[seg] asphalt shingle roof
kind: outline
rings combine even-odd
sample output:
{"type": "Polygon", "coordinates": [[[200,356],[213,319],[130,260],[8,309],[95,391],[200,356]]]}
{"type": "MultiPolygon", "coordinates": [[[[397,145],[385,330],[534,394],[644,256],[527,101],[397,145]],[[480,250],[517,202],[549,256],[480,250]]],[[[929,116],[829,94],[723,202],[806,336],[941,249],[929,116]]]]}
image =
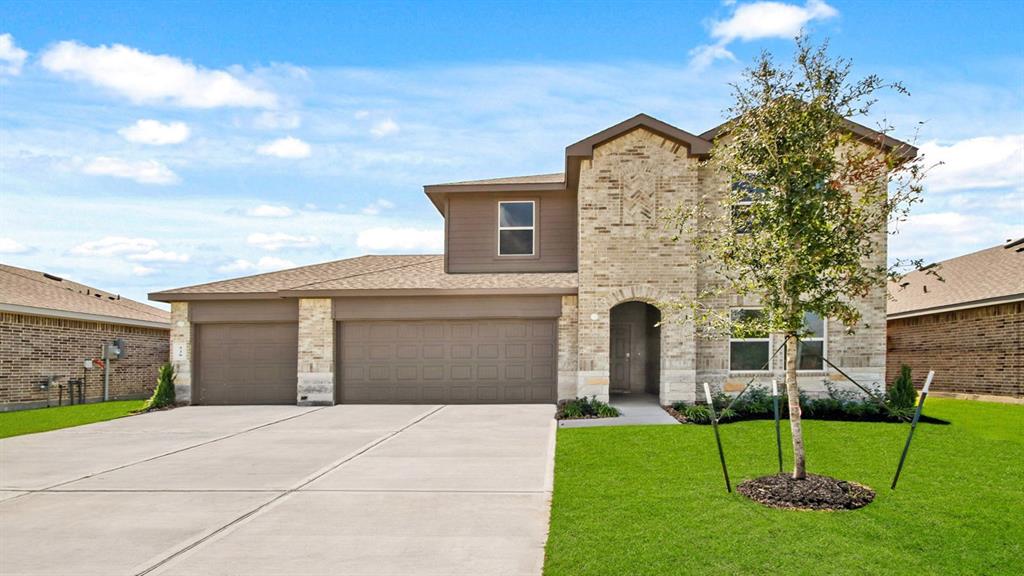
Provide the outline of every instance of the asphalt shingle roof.
{"type": "Polygon", "coordinates": [[[1015,296],[1024,297],[1024,243],[1013,245],[1000,245],[938,263],[936,270],[938,277],[925,271],[916,271],[906,275],[899,282],[889,284],[890,299],[886,313],[893,315],[942,308],[1015,296]]]}
{"type": "Polygon", "coordinates": [[[464,186],[499,184],[559,184],[565,182],[565,176],[563,172],[545,174],[518,176],[476,180],[461,181],[437,184],[433,186],[464,186]]]}
{"type": "Polygon", "coordinates": [[[0,304],[4,304],[133,320],[164,323],[169,323],[169,313],[158,308],[69,280],[47,275],[41,272],[8,265],[0,264],[0,304]]]}
{"type": "Polygon", "coordinates": [[[151,294],[152,299],[171,301],[177,295],[217,295],[266,294],[302,292],[360,290],[506,290],[546,288],[571,290],[577,287],[577,274],[573,272],[565,273],[517,273],[447,274],[444,270],[444,257],[440,255],[391,255],[381,256],[369,255],[354,258],[251,276],[168,290],[151,294]]]}

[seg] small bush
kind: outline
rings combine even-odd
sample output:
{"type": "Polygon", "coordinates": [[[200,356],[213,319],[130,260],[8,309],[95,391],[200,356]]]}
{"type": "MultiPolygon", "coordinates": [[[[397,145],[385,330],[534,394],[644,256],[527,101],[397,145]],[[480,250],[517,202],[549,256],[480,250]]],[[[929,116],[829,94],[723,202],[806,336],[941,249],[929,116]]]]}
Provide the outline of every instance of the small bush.
{"type": "Polygon", "coordinates": [[[913,409],[916,401],[916,392],[913,386],[911,368],[907,365],[903,364],[900,368],[900,372],[898,376],[894,381],[892,386],[888,394],[888,404],[891,410],[896,411],[904,411],[907,409],[913,409]]]}
{"type": "Polygon", "coordinates": [[[175,396],[174,385],[176,377],[173,367],[170,363],[164,363],[159,369],[158,373],[157,384],[152,396],[145,405],[143,410],[161,409],[175,404],[175,396]]]}
{"type": "MultiPolygon", "coordinates": [[[[893,422],[909,420],[913,416],[914,407],[898,409],[882,403],[877,398],[884,395],[878,390],[874,397],[865,395],[858,391],[838,388],[831,381],[824,381],[828,396],[811,399],[804,392],[800,391],[800,404],[803,417],[809,419],[851,421],[878,421],[893,422]]],[[[766,386],[752,384],[734,403],[730,394],[714,392],[712,396],[720,422],[727,422],[773,418],[772,398],[766,386]]],[[[705,402],[694,404],[685,402],[675,402],[671,407],[676,417],[697,424],[711,424],[711,413],[705,402]]],[[[789,418],[788,397],[783,393],[779,398],[781,419],[789,418]]]]}
{"type": "Polygon", "coordinates": [[[615,408],[606,403],[596,399],[596,395],[589,398],[585,397],[559,402],[558,409],[556,413],[556,419],[564,420],[571,419],[600,418],[617,417],[621,413],[615,408]]]}

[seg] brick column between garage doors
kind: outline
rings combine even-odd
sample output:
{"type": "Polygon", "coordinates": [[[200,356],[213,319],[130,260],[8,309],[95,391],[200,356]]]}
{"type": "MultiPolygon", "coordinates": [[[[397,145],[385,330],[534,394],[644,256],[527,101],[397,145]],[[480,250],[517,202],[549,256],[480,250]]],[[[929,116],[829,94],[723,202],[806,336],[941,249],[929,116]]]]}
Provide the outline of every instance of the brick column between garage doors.
{"type": "Polygon", "coordinates": [[[335,401],[335,347],[334,343],[335,327],[332,311],[332,300],[328,298],[301,298],[299,303],[297,402],[301,406],[314,406],[333,405],[335,401]]]}
{"type": "Polygon", "coordinates": [[[189,302],[171,302],[170,361],[175,372],[175,401],[180,404],[190,404],[192,399],[192,338],[193,334],[189,306],[189,302]]]}

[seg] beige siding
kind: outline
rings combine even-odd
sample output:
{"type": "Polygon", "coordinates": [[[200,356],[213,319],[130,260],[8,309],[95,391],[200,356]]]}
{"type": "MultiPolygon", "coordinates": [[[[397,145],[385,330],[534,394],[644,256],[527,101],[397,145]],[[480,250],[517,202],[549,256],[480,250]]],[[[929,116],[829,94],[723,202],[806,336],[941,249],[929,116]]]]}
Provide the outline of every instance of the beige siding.
{"type": "Polygon", "coordinates": [[[482,272],[558,272],[577,270],[576,217],[576,198],[573,192],[530,192],[520,194],[468,193],[452,194],[448,200],[446,243],[448,272],[455,273],[482,272]],[[503,200],[533,200],[537,202],[538,226],[536,233],[537,243],[536,247],[537,255],[533,257],[498,257],[497,238],[497,203],[503,200]]]}

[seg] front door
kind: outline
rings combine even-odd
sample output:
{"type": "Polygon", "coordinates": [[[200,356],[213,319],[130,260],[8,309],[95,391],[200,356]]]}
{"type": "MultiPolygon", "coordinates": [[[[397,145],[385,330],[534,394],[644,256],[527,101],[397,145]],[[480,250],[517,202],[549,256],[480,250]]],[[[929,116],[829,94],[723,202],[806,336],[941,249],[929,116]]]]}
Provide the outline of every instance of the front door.
{"type": "Polygon", "coordinates": [[[630,392],[631,331],[631,325],[612,323],[611,328],[610,393],[626,393],[630,392]]]}

